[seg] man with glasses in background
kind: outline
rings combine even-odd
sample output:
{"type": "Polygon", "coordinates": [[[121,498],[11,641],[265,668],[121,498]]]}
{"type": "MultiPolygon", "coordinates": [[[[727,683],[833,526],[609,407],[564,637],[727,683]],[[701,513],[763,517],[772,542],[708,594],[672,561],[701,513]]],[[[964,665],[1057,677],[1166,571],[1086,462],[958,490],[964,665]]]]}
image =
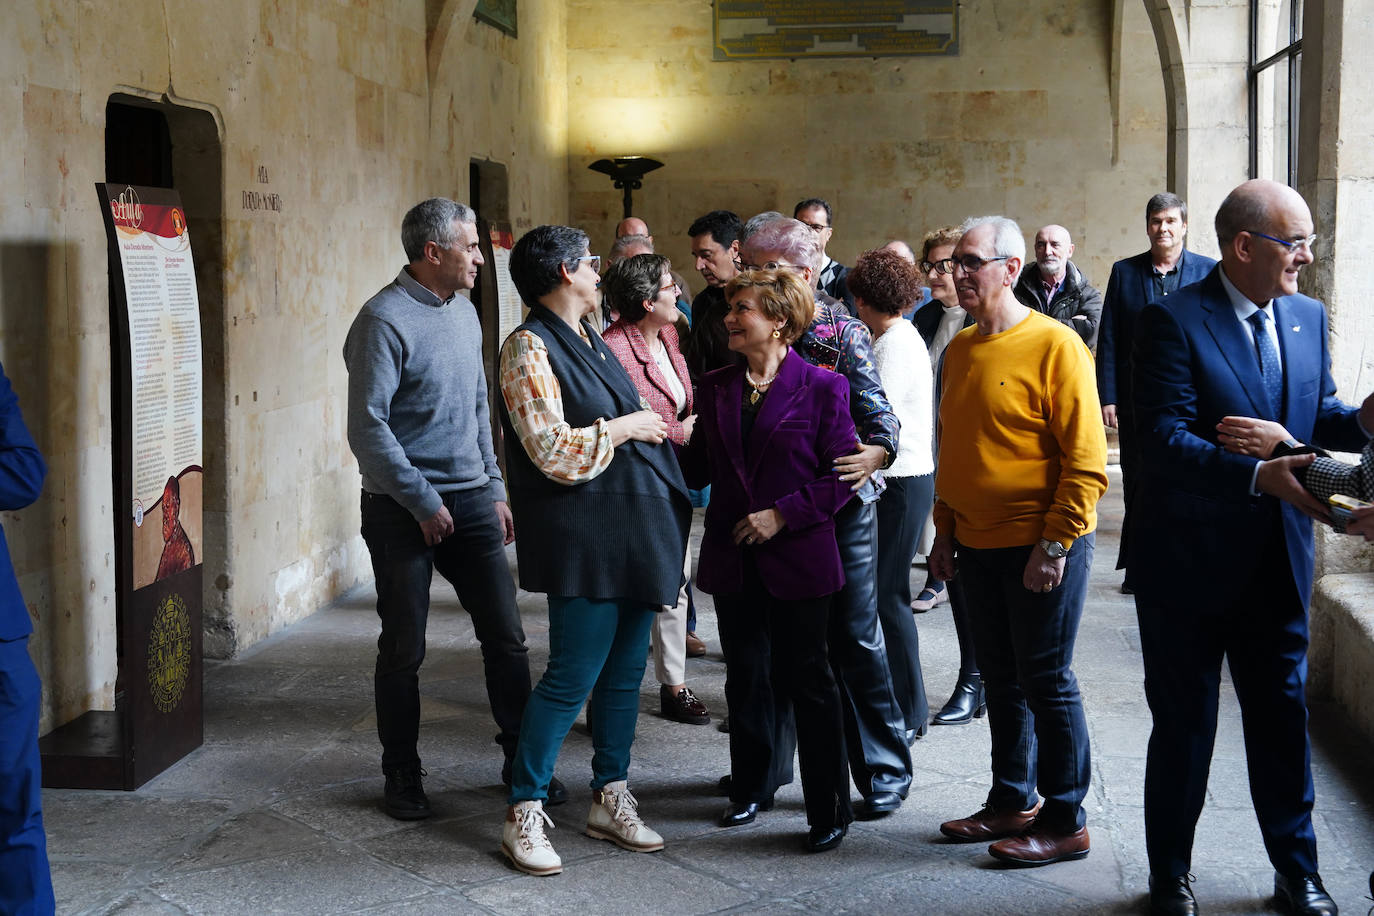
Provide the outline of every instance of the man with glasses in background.
{"type": "Polygon", "coordinates": [[[1293,440],[1342,451],[1359,451],[1370,438],[1355,409],[1336,399],[1327,346],[1327,316],[1321,303],[1297,293],[1299,271],[1313,260],[1313,221],[1300,194],[1274,181],[1254,180],[1238,186],[1223,202],[1214,220],[1222,261],[1202,280],[1142,309],[1135,326],[1134,403],[1142,464],[1140,491],[1132,513],[1130,572],[1135,594],[1145,673],[1145,692],[1154,719],[1145,769],[1144,814],[1153,913],[1196,914],[1191,859],[1195,826],[1204,804],[1217,720],[1222,660],[1226,659],[1242,715],[1251,797],[1274,874],[1274,898],[1296,914],[1334,914],[1338,910],[1321,883],[1311,813],[1314,800],[1305,696],[1308,605],[1313,582],[1314,548],[1311,519],[1327,520],[1327,508],[1302,488],[1292,469],[1311,463],[1312,454],[1294,454],[1265,461],[1246,438],[1220,435],[1223,419],[1246,417],[1278,422],[1293,440]]]}
{"type": "Polygon", "coordinates": [[[1081,698],[1071,664],[1092,561],[1097,502],[1106,489],[1106,446],[1090,353],[1079,334],[1019,302],[1012,292],[1025,257],[1025,241],[1017,224],[1003,217],[968,220],[951,257],[958,301],[976,323],[954,336],[944,353],[935,511],[936,536],[928,562],[933,575],[944,582],[955,576],[956,563],[970,610],[991,732],[992,787],[983,807],[972,815],[943,823],[940,831],[957,842],[993,841],[988,853],[1011,865],[1034,866],[1086,857],[1090,847],[1083,802],[1090,784],[1089,737],[1081,698]]]}
{"type": "Polygon", "coordinates": [[[850,269],[829,257],[827,250],[828,243],[833,233],[832,207],[825,199],[814,197],[800,201],[794,208],[794,218],[808,227],[817,237],[821,251],[821,263],[817,271],[817,281],[814,285],[831,298],[843,302],[850,315],[854,314],[854,300],[844,280],[850,269]]]}

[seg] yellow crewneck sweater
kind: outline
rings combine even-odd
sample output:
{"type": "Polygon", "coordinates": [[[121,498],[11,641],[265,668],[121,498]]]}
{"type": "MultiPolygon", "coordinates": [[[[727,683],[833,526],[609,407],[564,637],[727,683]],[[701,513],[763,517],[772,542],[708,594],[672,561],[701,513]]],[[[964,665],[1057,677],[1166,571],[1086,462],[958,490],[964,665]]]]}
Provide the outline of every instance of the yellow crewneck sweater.
{"type": "Polygon", "coordinates": [[[940,432],[935,514],[936,531],[972,548],[997,548],[1034,544],[1042,537],[1068,545],[1096,528],[1096,504],[1106,489],[1106,444],[1092,358],[1078,334],[1041,313],[1033,311],[1007,331],[985,336],[972,326],[959,333],[945,350],[939,418],[940,432]]]}

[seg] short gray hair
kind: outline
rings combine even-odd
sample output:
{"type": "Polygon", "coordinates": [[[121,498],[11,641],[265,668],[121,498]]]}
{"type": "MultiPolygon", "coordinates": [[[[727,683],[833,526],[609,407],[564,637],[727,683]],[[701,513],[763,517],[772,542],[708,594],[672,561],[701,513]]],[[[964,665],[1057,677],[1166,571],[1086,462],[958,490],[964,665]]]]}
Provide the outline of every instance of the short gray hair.
{"type": "Polygon", "coordinates": [[[766,211],[755,215],[746,221],[740,236],[740,243],[742,247],[750,236],[759,230],[764,224],[777,220],[788,219],[785,215],[778,211],[766,211]]]}
{"type": "Polygon", "coordinates": [[[609,263],[613,264],[625,258],[630,251],[637,248],[642,248],[642,253],[654,253],[654,246],[651,237],[640,234],[630,234],[616,238],[610,248],[607,259],[609,263]]]}
{"type": "Polygon", "coordinates": [[[445,249],[451,247],[457,239],[452,225],[456,222],[471,226],[477,222],[476,212],[466,205],[446,198],[436,197],[421,202],[410,209],[403,219],[401,230],[402,243],[408,261],[413,263],[422,259],[425,245],[431,241],[445,249]]]}
{"type": "MultiPolygon", "coordinates": [[[[994,227],[993,244],[995,257],[1017,258],[1024,269],[1026,257],[1026,246],[1023,232],[1015,220],[999,215],[966,218],[959,228],[962,235],[980,227],[990,225],[994,227]]],[[[1013,283],[1018,278],[1013,277],[1013,283]]]]}
{"type": "MultiPolygon", "coordinates": [[[[747,230],[740,246],[758,250],[777,252],[798,267],[809,267],[815,276],[820,270],[823,249],[815,232],[799,221],[780,214],[759,224],[752,233],[747,230]]],[[[751,222],[760,218],[756,216],[751,222]]]]}

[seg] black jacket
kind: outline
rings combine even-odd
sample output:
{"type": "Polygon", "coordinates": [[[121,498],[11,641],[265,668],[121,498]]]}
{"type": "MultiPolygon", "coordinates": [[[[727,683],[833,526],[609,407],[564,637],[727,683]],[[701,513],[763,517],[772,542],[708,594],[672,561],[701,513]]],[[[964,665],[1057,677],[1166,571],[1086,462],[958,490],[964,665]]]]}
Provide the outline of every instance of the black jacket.
{"type": "MultiPolygon", "coordinates": [[[[525,590],[554,596],[629,600],[650,605],[673,605],[682,579],[682,559],[691,517],[691,507],[677,460],[669,441],[654,445],[632,439],[618,446],[613,460],[599,475],[572,486],[550,480],[534,465],[514,430],[504,398],[498,400],[505,437],[508,500],[519,532],[516,545],[520,584],[525,590]]],[[[589,332],[593,346],[589,348],[571,328],[543,306],[535,306],[519,329],[532,332],[546,343],[549,361],[559,381],[564,418],[574,428],[590,426],[598,419],[622,416],[641,409],[640,395],[627,373],[599,336],[589,332]]]]}
{"type": "Polygon", "coordinates": [[[1039,268],[1034,262],[1028,263],[1022,271],[1014,291],[1017,299],[1025,305],[1060,321],[1080,334],[1091,351],[1095,350],[1103,302],[1102,293],[1091,285],[1072,261],[1066,263],[1065,280],[1050,303],[1044,301],[1044,289],[1039,268]],[[1074,316],[1082,316],[1081,320],[1074,320],[1074,316]]]}

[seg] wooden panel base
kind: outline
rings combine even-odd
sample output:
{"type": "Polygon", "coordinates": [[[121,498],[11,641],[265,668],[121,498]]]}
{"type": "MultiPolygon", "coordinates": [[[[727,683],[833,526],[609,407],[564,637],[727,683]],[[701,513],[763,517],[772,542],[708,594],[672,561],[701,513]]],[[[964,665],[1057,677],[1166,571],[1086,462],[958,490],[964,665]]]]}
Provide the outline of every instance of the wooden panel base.
{"type": "Polygon", "coordinates": [[[42,785],[46,788],[131,789],[136,787],[126,784],[126,760],[121,713],[93,710],[41,737],[39,743],[42,760],[42,785]]]}

